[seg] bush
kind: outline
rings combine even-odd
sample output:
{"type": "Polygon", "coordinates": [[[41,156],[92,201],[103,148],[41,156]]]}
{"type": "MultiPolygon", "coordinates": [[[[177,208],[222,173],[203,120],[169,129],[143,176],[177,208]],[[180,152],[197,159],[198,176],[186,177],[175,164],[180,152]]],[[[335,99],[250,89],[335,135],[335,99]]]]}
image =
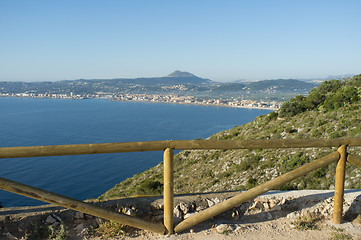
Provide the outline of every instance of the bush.
{"type": "Polygon", "coordinates": [[[235,165],[236,170],[239,171],[245,171],[252,167],[252,165],[258,164],[258,161],[261,160],[262,157],[257,154],[255,155],[248,156],[249,158],[247,160],[243,161],[239,164],[235,165]]]}
{"type": "Polygon", "coordinates": [[[133,194],[142,195],[155,195],[162,194],[163,189],[163,185],[161,182],[157,181],[149,180],[150,179],[145,179],[142,183],[135,188],[133,194]]]}
{"type": "Polygon", "coordinates": [[[274,111],[272,112],[271,112],[267,115],[266,119],[269,121],[276,119],[277,119],[278,115],[278,113],[274,111]]]}
{"type": "Polygon", "coordinates": [[[290,158],[287,156],[283,156],[279,162],[278,163],[279,166],[282,173],[285,173],[295,169],[309,162],[309,158],[302,152],[299,152],[290,158]]]}
{"type": "Polygon", "coordinates": [[[250,177],[247,182],[247,189],[250,189],[256,186],[257,186],[257,179],[256,179],[252,177],[250,177]]]}

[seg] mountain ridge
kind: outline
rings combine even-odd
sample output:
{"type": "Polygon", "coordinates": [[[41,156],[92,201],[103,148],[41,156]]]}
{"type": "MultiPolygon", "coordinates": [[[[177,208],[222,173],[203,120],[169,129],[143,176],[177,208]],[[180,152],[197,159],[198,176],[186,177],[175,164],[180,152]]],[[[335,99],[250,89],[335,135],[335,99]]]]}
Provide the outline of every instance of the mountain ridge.
{"type": "Polygon", "coordinates": [[[266,80],[257,82],[245,83],[238,82],[228,83],[223,83],[215,82],[209,79],[198,77],[191,73],[178,70],[164,77],[142,78],[125,78],[103,79],[89,79],[67,80],[52,82],[0,82],[0,94],[19,94],[23,93],[42,94],[61,94],[86,95],[96,95],[97,93],[118,94],[126,93],[147,94],[175,94],[206,97],[211,98],[222,98],[227,97],[240,98],[244,96],[245,98],[255,100],[265,99],[283,101],[286,97],[286,100],[298,94],[303,94],[318,85],[297,80],[266,80]],[[281,93],[285,95],[281,99],[274,99],[277,93],[279,97],[281,93]]]}

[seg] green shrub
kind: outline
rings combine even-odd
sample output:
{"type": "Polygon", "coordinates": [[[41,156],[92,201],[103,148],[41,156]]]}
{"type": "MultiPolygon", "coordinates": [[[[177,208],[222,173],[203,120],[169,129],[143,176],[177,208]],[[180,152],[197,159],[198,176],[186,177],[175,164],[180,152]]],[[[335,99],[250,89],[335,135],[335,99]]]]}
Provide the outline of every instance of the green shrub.
{"type": "Polygon", "coordinates": [[[257,179],[256,179],[252,177],[250,177],[247,182],[247,186],[246,184],[247,189],[250,189],[256,186],[257,186],[257,179]]]}
{"type": "Polygon", "coordinates": [[[162,194],[163,190],[163,185],[160,181],[156,181],[147,179],[145,179],[142,183],[135,188],[133,194],[140,195],[157,195],[162,194]]]}
{"type": "Polygon", "coordinates": [[[228,177],[232,175],[233,174],[229,171],[224,171],[226,172],[223,172],[217,175],[216,177],[219,179],[227,178],[228,177]]]}
{"type": "Polygon", "coordinates": [[[279,114],[275,111],[272,112],[271,112],[266,116],[266,120],[271,121],[275,119],[277,119],[278,115],[279,114]]]}
{"type": "Polygon", "coordinates": [[[277,163],[282,173],[285,173],[295,169],[309,162],[309,158],[302,152],[298,152],[292,156],[282,156],[279,162],[277,163]]]}

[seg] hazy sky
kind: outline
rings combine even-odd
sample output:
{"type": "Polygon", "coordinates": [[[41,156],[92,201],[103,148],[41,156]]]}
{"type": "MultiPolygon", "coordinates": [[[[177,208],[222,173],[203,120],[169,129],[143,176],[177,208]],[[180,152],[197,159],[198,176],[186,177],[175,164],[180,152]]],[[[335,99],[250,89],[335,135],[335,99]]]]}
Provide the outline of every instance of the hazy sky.
{"type": "Polygon", "coordinates": [[[338,1],[326,0],[279,1],[203,0],[143,0],[97,0],[61,0],[57,1],[43,0],[0,0],[0,81],[48,81],[85,78],[149,77],[164,76],[176,70],[187,71],[198,76],[218,81],[228,81],[241,79],[254,80],[281,78],[307,78],[350,73],[361,74],[361,0],[342,0],[338,1]]]}

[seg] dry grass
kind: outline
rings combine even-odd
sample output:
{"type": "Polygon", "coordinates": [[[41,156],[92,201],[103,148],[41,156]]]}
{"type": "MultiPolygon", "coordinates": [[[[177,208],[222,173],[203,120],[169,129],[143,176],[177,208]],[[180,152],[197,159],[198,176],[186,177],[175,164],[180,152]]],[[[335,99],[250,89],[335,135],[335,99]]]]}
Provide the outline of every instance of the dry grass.
{"type": "Polygon", "coordinates": [[[96,229],[93,229],[93,234],[104,239],[107,239],[113,237],[126,236],[126,231],[127,231],[129,227],[123,224],[118,223],[113,221],[103,220],[96,229]]]}
{"type": "Polygon", "coordinates": [[[319,230],[319,228],[317,225],[318,222],[322,220],[322,218],[314,214],[309,213],[307,214],[299,217],[294,221],[291,223],[295,226],[294,228],[298,230],[319,230]]]}

